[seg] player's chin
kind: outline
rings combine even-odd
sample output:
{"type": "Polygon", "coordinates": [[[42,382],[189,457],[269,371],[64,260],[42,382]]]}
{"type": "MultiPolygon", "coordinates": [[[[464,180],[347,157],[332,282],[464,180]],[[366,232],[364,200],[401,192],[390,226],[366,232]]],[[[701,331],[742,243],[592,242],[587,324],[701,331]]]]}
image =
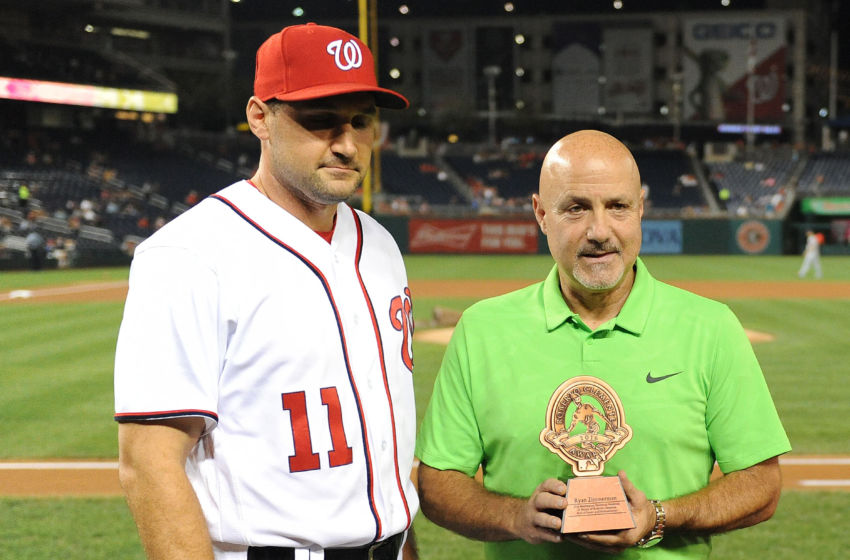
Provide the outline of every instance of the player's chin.
{"type": "Polygon", "coordinates": [[[623,276],[623,267],[604,263],[596,263],[594,264],[583,264],[574,268],[574,276],[579,283],[587,289],[594,291],[606,291],[611,289],[619,283],[623,276]]]}
{"type": "Polygon", "coordinates": [[[325,203],[336,203],[348,200],[357,190],[361,182],[347,181],[334,181],[325,183],[322,189],[321,197],[325,203]]]}

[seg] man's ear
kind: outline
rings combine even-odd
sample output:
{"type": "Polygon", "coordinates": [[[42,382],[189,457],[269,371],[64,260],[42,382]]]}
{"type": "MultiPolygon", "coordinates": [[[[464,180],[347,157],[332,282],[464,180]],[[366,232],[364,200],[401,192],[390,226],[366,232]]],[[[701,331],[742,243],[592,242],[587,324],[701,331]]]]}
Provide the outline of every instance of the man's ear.
{"type": "Polygon", "coordinates": [[[534,193],[532,196],[532,204],[535,217],[541,230],[544,235],[548,235],[547,234],[544,218],[545,216],[545,211],[542,206],[539,195],[534,193]]]}
{"type": "Polygon", "coordinates": [[[269,136],[268,125],[267,120],[271,111],[270,107],[256,96],[252,96],[249,100],[246,109],[246,120],[253,134],[260,140],[267,140],[269,136]]]}

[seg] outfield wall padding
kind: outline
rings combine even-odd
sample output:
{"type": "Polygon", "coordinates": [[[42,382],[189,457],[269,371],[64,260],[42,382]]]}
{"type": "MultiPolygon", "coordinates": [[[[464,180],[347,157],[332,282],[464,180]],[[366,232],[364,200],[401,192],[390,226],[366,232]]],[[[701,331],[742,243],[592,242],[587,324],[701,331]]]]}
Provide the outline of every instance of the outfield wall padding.
{"type": "MultiPolygon", "coordinates": [[[[737,219],[690,219],[686,220],[643,220],[643,254],[761,254],[778,255],[783,253],[783,223],[779,220],[737,219]]],[[[379,215],[375,218],[394,236],[403,254],[410,253],[411,220],[409,216],[379,215]]],[[[546,237],[539,232],[537,254],[549,254],[546,237]]],[[[451,220],[434,218],[433,222],[445,228],[445,224],[451,220]]],[[[458,224],[468,224],[472,220],[466,218],[457,220],[458,224]]],[[[529,221],[515,218],[506,220],[525,224],[529,221]]],[[[417,225],[427,222],[428,218],[416,218],[417,225]]],[[[495,218],[481,218],[481,222],[492,222],[495,218]]],[[[471,251],[447,251],[452,252],[475,252],[471,251]]],[[[429,251],[416,250],[420,253],[429,251]]]]}

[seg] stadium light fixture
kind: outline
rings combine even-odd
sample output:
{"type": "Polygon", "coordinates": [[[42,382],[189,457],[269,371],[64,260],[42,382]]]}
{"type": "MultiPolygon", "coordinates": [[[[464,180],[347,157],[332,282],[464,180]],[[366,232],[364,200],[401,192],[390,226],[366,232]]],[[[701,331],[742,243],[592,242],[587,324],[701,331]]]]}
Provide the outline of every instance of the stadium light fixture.
{"type": "Polygon", "coordinates": [[[514,2],[506,2],[504,5],[504,11],[510,13],[514,11],[515,7],[513,3],[514,2]]]}
{"type": "Polygon", "coordinates": [[[114,36],[128,37],[137,39],[146,40],[150,38],[150,32],[142,30],[125,28],[118,27],[114,27],[110,29],[110,34],[114,36]]]}

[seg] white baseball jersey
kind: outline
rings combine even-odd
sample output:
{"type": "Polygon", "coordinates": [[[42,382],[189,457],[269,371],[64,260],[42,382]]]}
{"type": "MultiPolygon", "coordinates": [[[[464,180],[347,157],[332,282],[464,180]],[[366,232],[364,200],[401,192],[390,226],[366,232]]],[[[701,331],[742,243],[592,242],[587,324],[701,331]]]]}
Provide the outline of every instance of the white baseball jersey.
{"type": "Polygon", "coordinates": [[[214,453],[207,454],[200,444],[187,463],[187,472],[203,508],[213,541],[237,546],[346,547],[363,545],[405,531],[419,507],[410,477],[416,426],[412,378],[412,330],[411,301],[402,257],[392,237],[374,219],[341,203],[338,210],[331,244],[243,180],[200,202],[137,247],[130,273],[130,287],[118,340],[115,369],[116,417],[119,422],[194,416],[204,417],[214,453]]]}

